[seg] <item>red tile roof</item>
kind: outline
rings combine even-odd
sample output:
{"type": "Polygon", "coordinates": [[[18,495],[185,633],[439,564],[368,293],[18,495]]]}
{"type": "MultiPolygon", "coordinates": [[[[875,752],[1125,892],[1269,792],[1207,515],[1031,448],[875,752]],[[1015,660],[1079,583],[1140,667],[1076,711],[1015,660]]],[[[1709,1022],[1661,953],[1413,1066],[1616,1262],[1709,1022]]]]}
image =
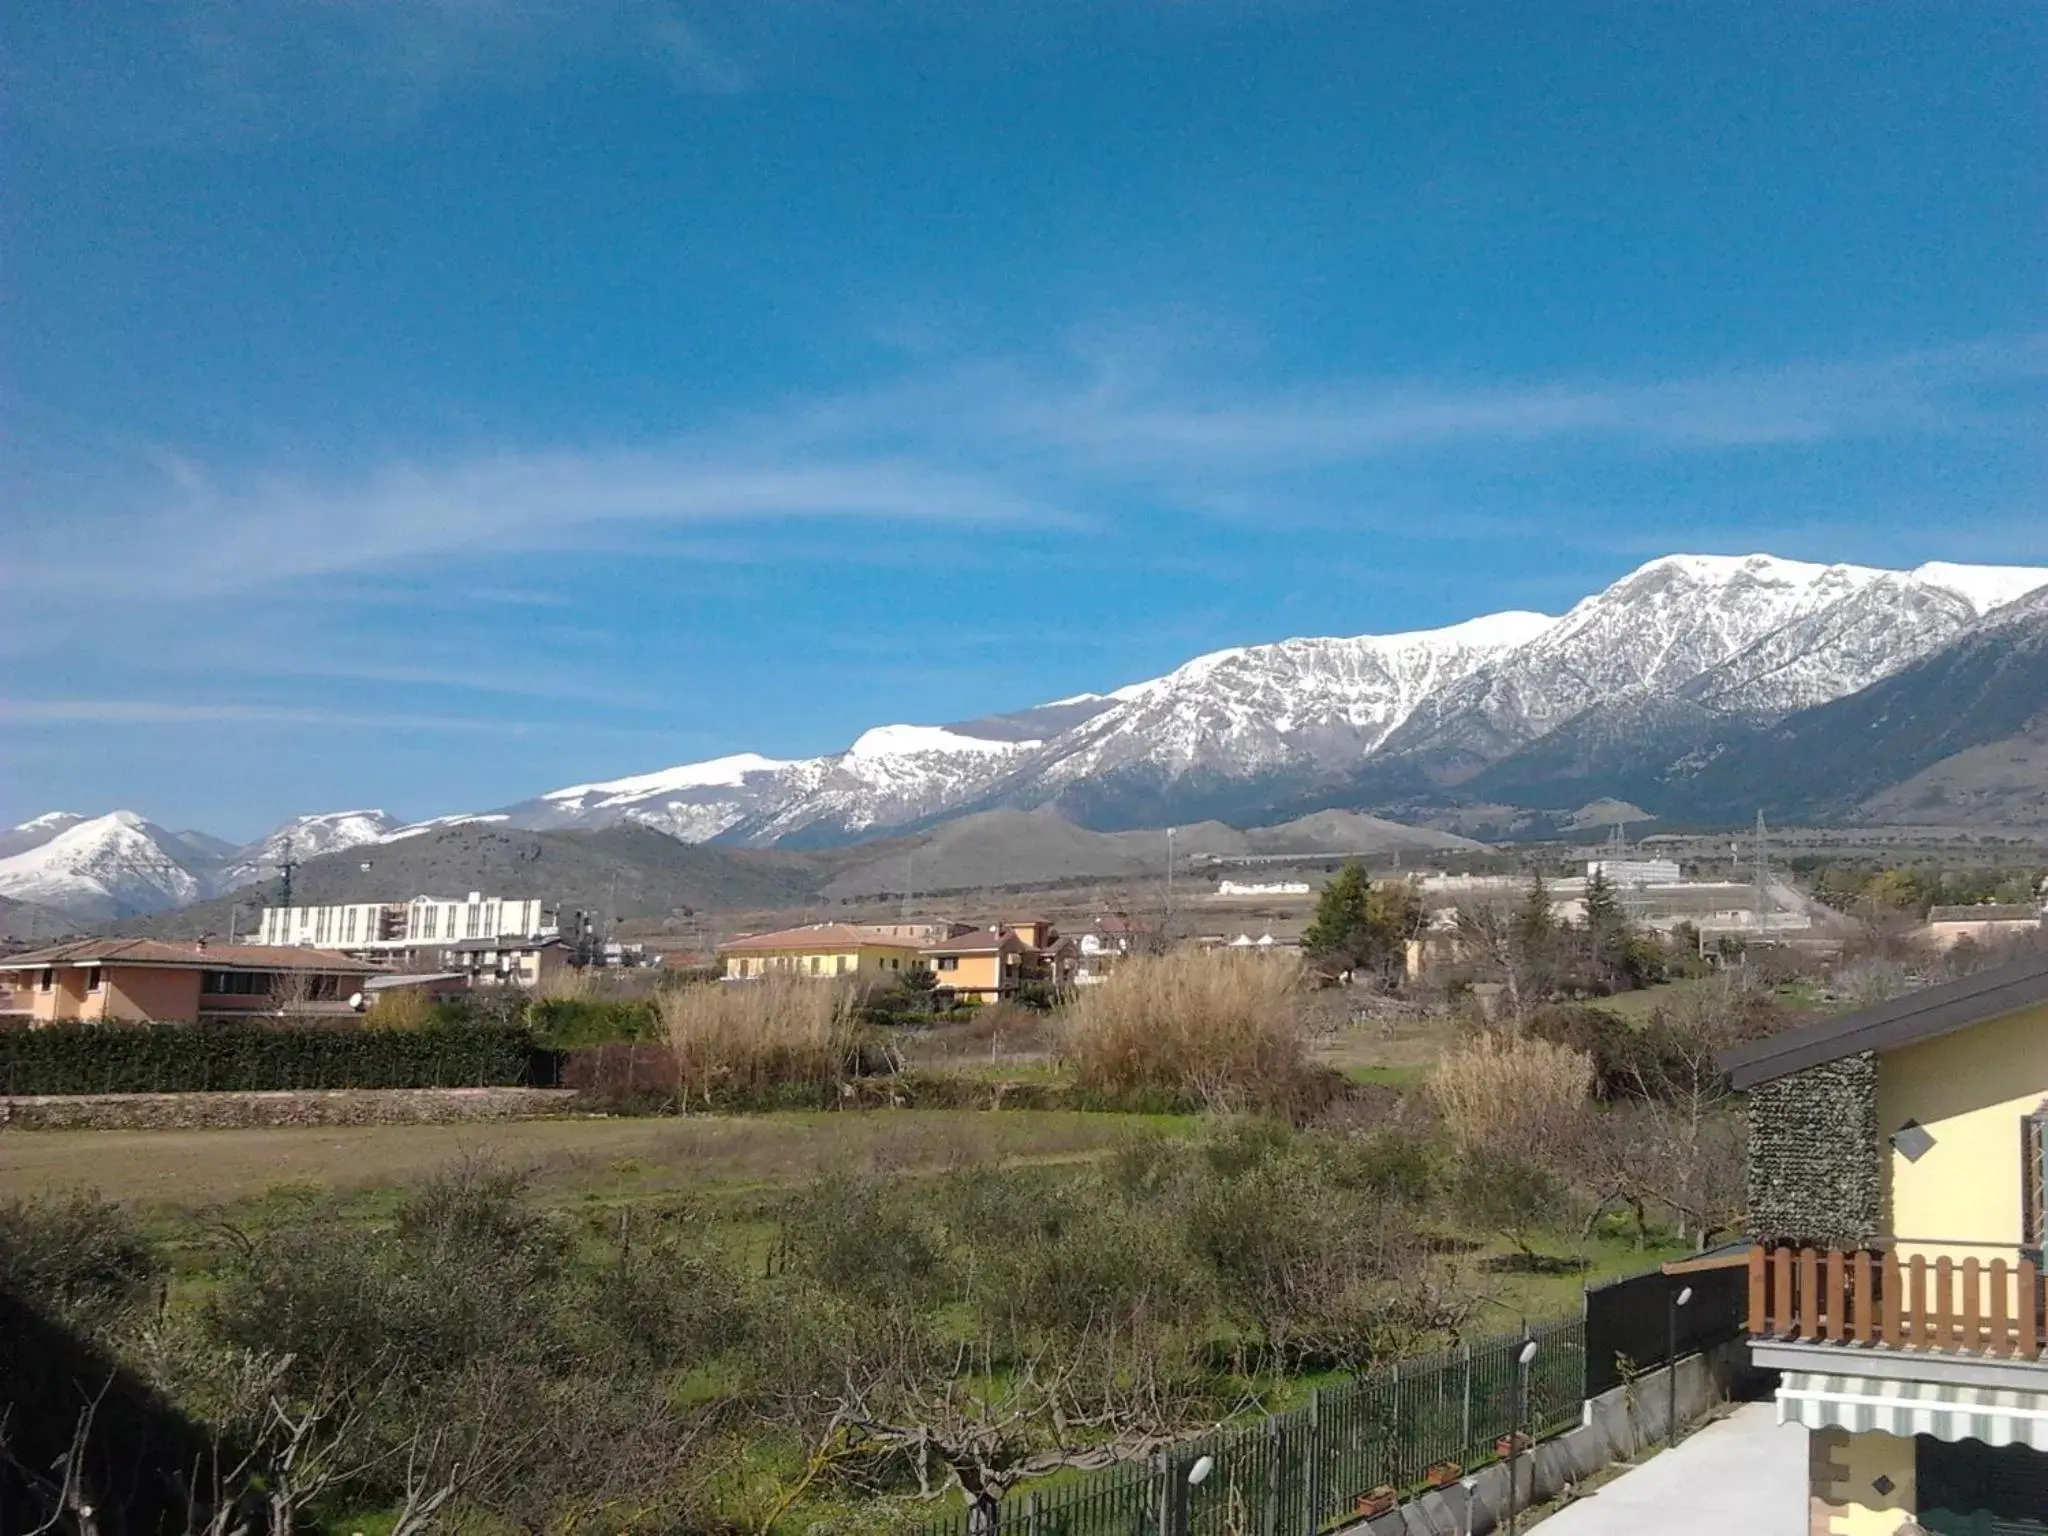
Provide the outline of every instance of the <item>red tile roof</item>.
{"type": "Polygon", "coordinates": [[[370,974],[382,968],[335,952],[296,946],[231,945],[139,939],[87,939],[13,956],[0,962],[0,970],[17,971],[56,966],[147,966],[226,970],[307,971],[330,974],[370,974]]]}
{"type": "Polygon", "coordinates": [[[914,951],[920,947],[916,940],[885,935],[853,924],[829,923],[739,937],[718,945],[719,953],[756,951],[779,952],[839,951],[860,947],[878,947],[914,951]]]}

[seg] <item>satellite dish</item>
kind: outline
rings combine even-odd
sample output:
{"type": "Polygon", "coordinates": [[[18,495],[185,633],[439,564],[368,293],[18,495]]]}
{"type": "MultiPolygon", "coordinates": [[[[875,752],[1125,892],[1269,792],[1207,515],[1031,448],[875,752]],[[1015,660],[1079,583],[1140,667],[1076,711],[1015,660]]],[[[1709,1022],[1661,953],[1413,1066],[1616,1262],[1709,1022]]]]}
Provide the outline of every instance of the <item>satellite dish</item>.
{"type": "Polygon", "coordinates": [[[357,1012],[364,1011],[367,1001],[363,993],[357,992],[351,995],[348,1000],[348,1007],[357,1012]]]}

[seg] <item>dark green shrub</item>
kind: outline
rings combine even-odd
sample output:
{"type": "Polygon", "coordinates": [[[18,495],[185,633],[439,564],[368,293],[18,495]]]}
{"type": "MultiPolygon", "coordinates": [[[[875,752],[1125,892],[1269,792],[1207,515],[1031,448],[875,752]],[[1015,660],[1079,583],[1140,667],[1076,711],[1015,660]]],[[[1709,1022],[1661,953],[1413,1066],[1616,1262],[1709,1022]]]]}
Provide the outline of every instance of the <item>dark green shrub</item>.
{"type": "Polygon", "coordinates": [[[601,1044],[656,1040],[661,1034],[657,1013],[650,999],[544,999],[531,1002],[526,1015],[539,1042],[551,1048],[564,1049],[601,1044]]]}
{"type": "Polygon", "coordinates": [[[551,1080],[553,1066],[525,1028],[470,1025],[399,1029],[343,1026],[235,1024],[60,1025],[41,1029],[0,1032],[0,1092],[11,1094],[69,1094],[451,1087],[519,1084],[551,1080]]]}
{"type": "Polygon", "coordinates": [[[92,1194],[37,1198],[0,1205],[0,1289],[53,1316],[91,1327],[137,1305],[165,1271],[166,1265],[127,1211],[92,1194]]]}

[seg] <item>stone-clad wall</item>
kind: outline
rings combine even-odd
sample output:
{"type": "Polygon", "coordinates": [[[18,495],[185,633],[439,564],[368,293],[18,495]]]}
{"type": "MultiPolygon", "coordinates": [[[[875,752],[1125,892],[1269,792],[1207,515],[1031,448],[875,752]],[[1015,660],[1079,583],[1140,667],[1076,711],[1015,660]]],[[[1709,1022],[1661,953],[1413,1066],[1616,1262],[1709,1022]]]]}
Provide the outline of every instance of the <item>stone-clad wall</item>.
{"type": "Polygon", "coordinates": [[[1747,1200],[1752,1238],[1822,1248],[1866,1247],[1883,1230],[1881,1144],[1877,1121],[1877,1059],[1865,1053],[1800,1071],[1750,1089],[1747,1200]]]}
{"type": "Polygon", "coordinates": [[[395,1125],[495,1120],[562,1113],[574,1095],[564,1090],[486,1087],[453,1089],[366,1089],[307,1091],[24,1096],[0,1097],[0,1129],[178,1129],[380,1124],[395,1125]]]}

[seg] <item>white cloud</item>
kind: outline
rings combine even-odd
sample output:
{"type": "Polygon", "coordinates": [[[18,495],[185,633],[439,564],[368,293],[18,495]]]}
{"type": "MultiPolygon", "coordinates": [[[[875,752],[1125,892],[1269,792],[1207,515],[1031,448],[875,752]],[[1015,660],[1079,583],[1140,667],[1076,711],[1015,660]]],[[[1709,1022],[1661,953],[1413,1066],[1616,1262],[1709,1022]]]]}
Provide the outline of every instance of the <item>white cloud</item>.
{"type": "Polygon", "coordinates": [[[749,88],[751,73],[710,38],[700,6],[686,10],[681,0],[156,0],[104,25],[62,6],[12,17],[5,67],[8,96],[19,106],[78,133],[181,143],[232,140],[259,134],[381,134],[403,128],[448,94],[474,86],[531,85],[592,59],[625,59],[690,92],[727,95],[749,88]]]}

